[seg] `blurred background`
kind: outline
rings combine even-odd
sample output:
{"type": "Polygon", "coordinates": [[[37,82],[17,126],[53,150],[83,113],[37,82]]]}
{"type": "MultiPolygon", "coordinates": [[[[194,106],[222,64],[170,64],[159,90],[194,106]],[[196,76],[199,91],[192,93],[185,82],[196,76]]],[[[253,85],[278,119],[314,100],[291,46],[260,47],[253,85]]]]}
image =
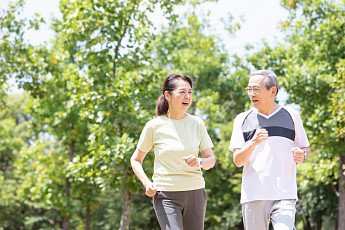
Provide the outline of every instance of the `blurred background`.
{"type": "MultiPolygon", "coordinates": [[[[279,76],[281,88],[276,100],[281,105],[295,107],[300,113],[311,144],[312,154],[307,161],[297,166],[299,199],[297,203],[296,228],[306,230],[345,230],[345,0],[339,0],[160,0],[69,0],[1,0],[0,9],[0,223],[0,229],[144,229],[159,229],[150,198],[145,196],[143,187],[132,171],[129,162],[144,124],[155,116],[155,103],[161,92],[160,88],[166,76],[172,73],[181,73],[193,78],[193,103],[188,112],[203,118],[214,144],[217,161],[215,168],[204,172],[208,202],[205,224],[205,229],[243,229],[240,201],[242,168],[237,168],[232,161],[232,154],[228,149],[234,117],[251,107],[245,90],[250,72],[257,69],[271,69],[279,76]]],[[[152,175],[154,157],[152,150],[144,160],[144,169],[148,175],[152,175]]]]}

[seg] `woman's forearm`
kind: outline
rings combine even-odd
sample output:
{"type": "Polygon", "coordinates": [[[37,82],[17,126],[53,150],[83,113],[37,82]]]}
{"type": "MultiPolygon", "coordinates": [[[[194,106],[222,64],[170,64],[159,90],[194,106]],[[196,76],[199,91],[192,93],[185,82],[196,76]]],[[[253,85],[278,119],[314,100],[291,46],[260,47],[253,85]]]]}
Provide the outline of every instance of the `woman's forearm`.
{"type": "Polygon", "coordinates": [[[202,151],[201,150],[202,159],[201,157],[202,163],[202,168],[206,170],[210,170],[209,169],[214,167],[215,163],[215,157],[213,153],[212,148],[208,148],[210,149],[206,149],[202,151]]]}
{"type": "Polygon", "coordinates": [[[214,156],[210,156],[205,158],[200,158],[201,161],[202,159],[202,167],[200,167],[206,170],[208,170],[214,167],[215,163],[215,158],[214,156]]]}
{"type": "Polygon", "coordinates": [[[136,160],[131,159],[131,165],[133,170],[135,174],[142,183],[145,188],[146,188],[147,184],[149,184],[151,182],[145,173],[142,166],[141,162],[140,162],[136,160]]]}
{"type": "Polygon", "coordinates": [[[142,165],[143,160],[146,154],[146,153],[141,151],[138,149],[136,149],[136,150],[132,156],[131,159],[131,165],[133,170],[135,174],[142,183],[145,188],[147,187],[147,185],[151,183],[151,182],[144,172],[142,165]]]}

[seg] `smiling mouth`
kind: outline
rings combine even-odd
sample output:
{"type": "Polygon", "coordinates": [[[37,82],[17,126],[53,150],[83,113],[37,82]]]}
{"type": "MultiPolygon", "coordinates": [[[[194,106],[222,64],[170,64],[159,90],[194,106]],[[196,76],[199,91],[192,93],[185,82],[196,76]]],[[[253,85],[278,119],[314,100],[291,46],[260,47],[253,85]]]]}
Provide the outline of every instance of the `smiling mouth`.
{"type": "Polygon", "coordinates": [[[189,105],[189,103],[188,102],[184,102],[181,104],[185,105],[189,105]]]}

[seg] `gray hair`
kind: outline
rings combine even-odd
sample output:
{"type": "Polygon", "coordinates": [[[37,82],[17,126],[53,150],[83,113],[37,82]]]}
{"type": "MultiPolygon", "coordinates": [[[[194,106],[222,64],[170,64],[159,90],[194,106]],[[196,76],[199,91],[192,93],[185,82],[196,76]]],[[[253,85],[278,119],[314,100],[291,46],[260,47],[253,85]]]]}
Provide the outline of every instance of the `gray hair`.
{"type": "Polygon", "coordinates": [[[274,86],[278,89],[277,90],[276,95],[277,95],[279,87],[279,83],[278,78],[274,72],[269,70],[259,70],[251,73],[249,77],[251,77],[255,75],[262,75],[266,76],[266,77],[264,81],[264,85],[265,85],[267,89],[269,89],[274,86]]]}

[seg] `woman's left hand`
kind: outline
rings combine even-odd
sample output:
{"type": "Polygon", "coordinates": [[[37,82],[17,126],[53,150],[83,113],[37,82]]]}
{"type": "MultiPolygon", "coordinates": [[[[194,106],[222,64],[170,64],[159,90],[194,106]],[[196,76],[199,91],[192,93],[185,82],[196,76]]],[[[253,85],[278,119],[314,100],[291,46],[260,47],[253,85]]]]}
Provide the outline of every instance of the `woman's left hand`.
{"type": "Polygon", "coordinates": [[[198,158],[193,155],[191,155],[181,158],[191,167],[199,167],[200,165],[199,166],[199,162],[198,158]]]}

